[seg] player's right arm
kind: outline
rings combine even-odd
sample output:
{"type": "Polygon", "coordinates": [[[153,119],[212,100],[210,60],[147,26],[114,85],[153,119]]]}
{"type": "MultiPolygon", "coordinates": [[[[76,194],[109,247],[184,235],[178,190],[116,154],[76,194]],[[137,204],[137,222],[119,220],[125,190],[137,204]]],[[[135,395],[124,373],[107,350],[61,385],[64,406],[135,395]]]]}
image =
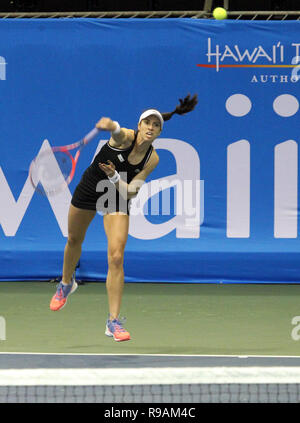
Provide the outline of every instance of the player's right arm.
{"type": "Polygon", "coordinates": [[[111,132],[111,137],[109,141],[110,145],[117,148],[122,147],[126,147],[130,145],[133,140],[134,136],[134,131],[130,129],[124,128],[120,128],[118,131],[119,124],[111,119],[109,118],[103,117],[97,122],[96,126],[98,129],[105,130],[111,132]]]}

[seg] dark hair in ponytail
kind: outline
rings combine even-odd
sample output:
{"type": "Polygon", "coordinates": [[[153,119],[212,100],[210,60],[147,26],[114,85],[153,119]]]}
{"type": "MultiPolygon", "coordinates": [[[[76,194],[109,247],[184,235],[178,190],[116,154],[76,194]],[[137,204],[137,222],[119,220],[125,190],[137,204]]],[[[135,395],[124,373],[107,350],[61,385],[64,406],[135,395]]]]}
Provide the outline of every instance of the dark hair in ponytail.
{"type": "Polygon", "coordinates": [[[174,114],[183,115],[192,111],[196,106],[198,102],[198,98],[196,93],[191,99],[191,94],[189,94],[183,99],[179,99],[180,104],[176,106],[176,108],[171,112],[165,113],[161,113],[165,122],[171,119],[174,114]]]}

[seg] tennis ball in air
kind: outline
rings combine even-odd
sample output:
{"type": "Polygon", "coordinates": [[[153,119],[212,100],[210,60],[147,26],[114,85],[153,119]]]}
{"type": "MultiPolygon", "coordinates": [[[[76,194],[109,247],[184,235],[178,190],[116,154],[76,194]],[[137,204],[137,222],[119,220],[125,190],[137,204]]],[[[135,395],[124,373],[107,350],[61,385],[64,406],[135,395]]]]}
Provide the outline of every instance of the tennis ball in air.
{"type": "Polygon", "coordinates": [[[224,8],[220,7],[218,7],[213,10],[213,17],[217,20],[222,20],[227,18],[227,12],[224,8]]]}

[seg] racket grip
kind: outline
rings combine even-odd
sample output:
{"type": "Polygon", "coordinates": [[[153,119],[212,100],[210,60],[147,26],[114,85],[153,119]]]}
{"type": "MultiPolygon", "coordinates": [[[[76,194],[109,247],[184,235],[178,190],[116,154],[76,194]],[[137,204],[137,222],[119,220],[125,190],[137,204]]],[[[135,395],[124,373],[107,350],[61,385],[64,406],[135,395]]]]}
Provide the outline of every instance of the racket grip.
{"type": "Polygon", "coordinates": [[[92,129],[84,138],[84,144],[86,144],[94,138],[100,131],[100,129],[96,128],[96,127],[92,129]]]}

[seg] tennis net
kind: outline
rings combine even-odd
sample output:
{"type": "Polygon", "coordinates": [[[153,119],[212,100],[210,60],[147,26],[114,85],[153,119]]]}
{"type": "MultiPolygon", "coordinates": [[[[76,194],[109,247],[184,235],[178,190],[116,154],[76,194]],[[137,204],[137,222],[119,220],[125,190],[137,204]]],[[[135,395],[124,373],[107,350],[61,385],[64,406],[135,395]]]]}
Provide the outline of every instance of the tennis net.
{"type": "Polygon", "coordinates": [[[118,369],[106,368],[80,369],[76,368],[62,369],[0,369],[0,403],[150,403],[300,403],[300,368],[294,367],[214,367],[186,368],[130,368],[118,369]]]}

